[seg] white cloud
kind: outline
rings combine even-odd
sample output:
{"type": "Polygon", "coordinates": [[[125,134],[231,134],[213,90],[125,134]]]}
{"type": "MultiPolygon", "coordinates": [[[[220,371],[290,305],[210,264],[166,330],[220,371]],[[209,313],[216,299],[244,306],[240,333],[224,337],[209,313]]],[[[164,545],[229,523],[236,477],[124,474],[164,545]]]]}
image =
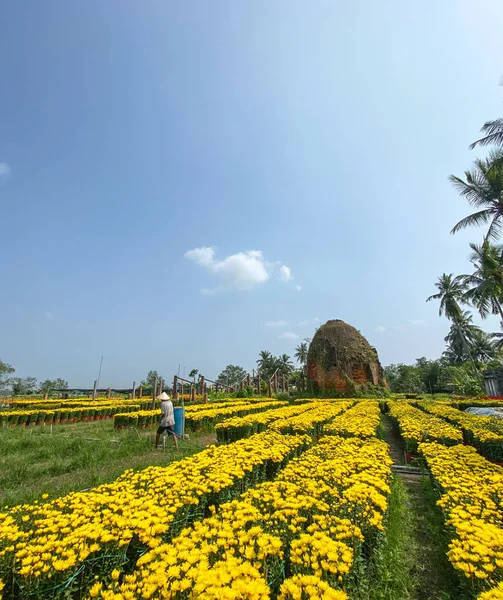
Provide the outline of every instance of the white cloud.
{"type": "Polygon", "coordinates": [[[378,333],[384,333],[386,331],[386,327],[382,326],[378,326],[374,331],[378,333]]]}
{"type": "Polygon", "coordinates": [[[51,312],[50,311],[46,311],[44,314],[44,315],[47,319],[51,320],[55,319],[55,315],[51,312]]]}
{"type": "Polygon", "coordinates": [[[297,291],[301,291],[301,289],[302,289],[300,285],[296,285],[294,289],[297,291]]]}
{"type": "Polygon", "coordinates": [[[197,248],[186,252],[184,256],[188,259],[193,261],[202,266],[208,267],[213,264],[215,251],[213,247],[203,247],[197,248]]]}
{"type": "Polygon", "coordinates": [[[293,332],[284,332],[278,336],[278,339],[295,340],[299,338],[299,336],[293,332]]]}
{"type": "Polygon", "coordinates": [[[12,171],[10,165],[5,162],[0,162],[0,185],[4,184],[9,178],[12,171]]]}
{"type": "Polygon", "coordinates": [[[283,282],[287,282],[291,280],[292,278],[291,269],[287,266],[283,264],[278,270],[278,274],[279,280],[283,282]]]}
{"type": "Polygon", "coordinates": [[[288,321],[284,320],[279,320],[275,321],[267,321],[265,324],[266,327],[284,327],[288,325],[288,321]]]}
{"type": "Polygon", "coordinates": [[[216,251],[214,247],[200,247],[188,251],[184,254],[185,258],[194,262],[202,267],[219,280],[220,284],[211,289],[204,288],[201,292],[205,294],[212,294],[218,292],[234,290],[250,290],[266,283],[276,271],[280,280],[286,282],[292,278],[291,269],[283,264],[277,269],[277,263],[269,263],[264,258],[261,250],[250,250],[230,255],[221,260],[215,258],[216,251]]]}

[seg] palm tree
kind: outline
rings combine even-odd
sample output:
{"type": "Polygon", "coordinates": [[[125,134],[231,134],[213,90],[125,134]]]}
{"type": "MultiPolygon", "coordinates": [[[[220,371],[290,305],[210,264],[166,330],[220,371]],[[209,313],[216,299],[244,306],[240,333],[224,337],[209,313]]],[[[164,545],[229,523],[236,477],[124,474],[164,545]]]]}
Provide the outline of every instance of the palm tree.
{"type": "Polygon", "coordinates": [[[452,273],[448,275],[444,273],[438,280],[435,285],[439,291],[435,294],[428,297],[426,301],[436,300],[440,300],[439,315],[445,315],[450,320],[456,322],[461,320],[463,313],[459,303],[462,301],[465,290],[465,286],[459,276],[455,277],[452,273]]]}
{"type": "Polygon", "coordinates": [[[480,375],[471,354],[469,343],[467,337],[470,330],[466,327],[471,321],[471,315],[462,311],[460,304],[463,300],[464,294],[466,290],[463,282],[460,276],[454,277],[452,273],[448,275],[444,273],[438,280],[435,285],[439,291],[435,294],[427,298],[427,302],[433,300],[440,300],[439,315],[445,315],[449,320],[453,322],[451,329],[459,339],[464,348],[461,352],[466,352],[471,360],[476,377],[480,380],[480,375]]]}
{"type": "Polygon", "coordinates": [[[275,364],[275,360],[272,354],[268,351],[261,351],[259,354],[259,358],[257,361],[258,368],[260,372],[262,377],[267,380],[271,377],[276,367],[275,364]]]}
{"type": "Polygon", "coordinates": [[[502,307],[503,293],[503,252],[501,247],[491,245],[487,240],[481,245],[470,243],[472,252],[470,259],[476,269],[472,274],[460,276],[467,289],[462,297],[476,308],[484,320],[490,314],[499,314],[503,327],[503,311],[502,307]]]}
{"type": "Polygon", "coordinates": [[[461,364],[470,358],[475,354],[471,351],[477,342],[482,331],[478,326],[474,325],[472,316],[468,311],[463,311],[461,316],[456,322],[452,324],[447,336],[444,338],[448,349],[444,352],[444,356],[449,359],[450,364],[461,364]]]}
{"type": "Polygon", "coordinates": [[[287,377],[294,369],[294,365],[292,361],[290,356],[286,354],[282,354],[280,357],[276,358],[276,367],[279,373],[283,374],[287,377]]]}
{"type": "Polygon", "coordinates": [[[503,146],[503,118],[499,118],[492,121],[487,121],[481,129],[481,132],[485,133],[486,135],[472,143],[468,148],[473,149],[478,145],[485,146],[493,144],[500,146],[503,146]]]}
{"type": "Polygon", "coordinates": [[[307,361],[308,351],[308,345],[306,342],[302,342],[296,347],[294,356],[297,361],[302,365],[305,365],[307,361]]]}
{"type": "Polygon", "coordinates": [[[465,171],[466,181],[453,175],[449,178],[455,189],[473,206],[480,210],[460,220],[450,232],[453,234],[469,226],[479,226],[489,223],[489,228],[484,239],[497,239],[503,223],[503,150],[499,149],[491,152],[487,159],[477,159],[474,163],[474,167],[469,171],[465,171]]]}

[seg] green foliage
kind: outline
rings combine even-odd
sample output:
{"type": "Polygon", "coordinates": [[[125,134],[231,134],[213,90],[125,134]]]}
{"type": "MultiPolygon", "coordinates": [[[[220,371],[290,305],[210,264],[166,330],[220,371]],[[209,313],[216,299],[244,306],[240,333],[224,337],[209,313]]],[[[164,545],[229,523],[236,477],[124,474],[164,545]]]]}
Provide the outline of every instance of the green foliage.
{"type": "Polygon", "coordinates": [[[397,392],[420,393],[424,391],[425,387],[420,375],[419,369],[416,367],[407,365],[401,364],[393,364],[384,368],[385,375],[389,386],[392,392],[397,392]]]}
{"type": "Polygon", "coordinates": [[[53,380],[48,379],[41,383],[38,392],[41,394],[51,393],[52,390],[59,389],[68,389],[68,382],[61,378],[57,378],[53,380]]]}
{"type": "Polygon", "coordinates": [[[195,378],[199,371],[198,369],[192,369],[189,373],[189,378],[192,378],[195,383],[195,378]]]}
{"type": "Polygon", "coordinates": [[[228,386],[233,386],[237,385],[247,376],[247,372],[242,367],[230,364],[218,375],[217,381],[222,384],[228,386]]]}
{"type": "Polygon", "coordinates": [[[280,356],[274,356],[268,351],[261,351],[259,354],[259,359],[257,360],[257,364],[261,377],[267,381],[273,376],[276,371],[280,375],[288,376],[294,371],[294,366],[289,355],[283,354],[280,356]]]}
{"type": "Polygon", "coordinates": [[[146,378],[142,381],[141,381],[140,385],[144,390],[149,389],[153,387],[155,383],[156,378],[157,379],[157,383],[159,383],[161,379],[161,377],[157,371],[158,370],[150,370],[148,373],[146,378]]]}
{"type": "Polygon", "coordinates": [[[483,395],[484,392],[480,384],[481,373],[477,373],[478,377],[474,374],[472,362],[465,362],[455,366],[440,360],[430,361],[423,357],[416,360],[415,365],[393,364],[385,367],[385,372],[388,383],[392,392],[410,395],[423,393],[430,394],[444,393],[474,396],[483,395]]]}
{"type": "Polygon", "coordinates": [[[439,387],[444,390],[457,395],[474,396],[484,395],[484,392],[479,381],[472,373],[472,366],[468,363],[458,366],[446,366],[442,368],[439,378],[439,387]]]}
{"type": "Polygon", "coordinates": [[[14,396],[23,395],[29,395],[35,393],[38,383],[36,377],[26,377],[24,378],[12,378],[10,381],[12,389],[12,393],[14,396]]]}
{"type": "Polygon", "coordinates": [[[15,372],[15,368],[10,365],[0,360],[0,394],[7,392],[10,385],[10,380],[9,375],[15,372]]]}

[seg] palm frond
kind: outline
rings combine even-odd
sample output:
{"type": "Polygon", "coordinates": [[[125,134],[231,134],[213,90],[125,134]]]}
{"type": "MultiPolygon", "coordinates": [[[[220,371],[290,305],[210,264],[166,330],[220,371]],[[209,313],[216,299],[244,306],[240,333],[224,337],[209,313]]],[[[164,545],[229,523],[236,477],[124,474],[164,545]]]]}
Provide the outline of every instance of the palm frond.
{"type": "Polygon", "coordinates": [[[487,242],[490,240],[495,241],[500,238],[501,228],[501,223],[498,219],[499,215],[495,215],[492,220],[488,230],[484,238],[484,241],[487,242]]]}
{"type": "Polygon", "coordinates": [[[489,209],[485,209],[483,210],[468,216],[460,220],[452,229],[450,233],[453,234],[457,233],[457,232],[470,226],[478,226],[485,225],[489,220],[492,216],[492,211],[489,209]]]}
{"type": "Polygon", "coordinates": [[[483,137],[470,144],[469,148],[472,149],[479,145],[481,146],[485,146],[493,144],[499,145],[503,145],[503,118],[499,118],[494,120],[486,122],[482,127],[480,131],[487,135],[483,137]]]}

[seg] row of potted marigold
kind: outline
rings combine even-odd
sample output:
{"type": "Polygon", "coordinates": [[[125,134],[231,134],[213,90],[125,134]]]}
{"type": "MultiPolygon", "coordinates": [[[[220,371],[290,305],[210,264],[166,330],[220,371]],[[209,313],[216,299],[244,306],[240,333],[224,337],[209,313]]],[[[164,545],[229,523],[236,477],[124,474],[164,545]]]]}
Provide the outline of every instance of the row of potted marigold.
{"type": "Polygon", "coordinates": [[[102,420],[112,418],[119,411],[123,414],[129,412],[136,412],[141,408],[140,404],[134,404],[120,405],[116,405],[85,407],[60,408],[49,410],[18,410],[0,411],[0,426],[16,426],[47,425],[63,423],[71,423],[81,421],[85,421],[102,420]]]}
{"type": "Polygon", "coordinates": [[[419,443],[431,441],[436,441],[446,445],[458,444],[463,442],[463,436],[461,430],[443,419],[427,413],[413,406],[407,402],[401,401],[388,401],[389,414],[400,432],[405,444],[405,448],[408,453],[417,453],[419,443]]]}
{"type": "Polygon", "coordinates": [[[480,453],[490,460],[499,462],[503,462],[503,420],[496,417],[477,415],[465,412],[444,404],[439,404],[428,402],[423,402],[419,404],[423,410],[442,418],[463,430],[466,442],[476,447],[480,453]]]}
{"type": "Polygon", "coordinates": [[[450,447],[436,443],[421,443],[419,449],[440,492],[440,499],[437,504],[442,508],[450,536],[448,559],[459,574],[462,585],[470,595],[477,596],[481,600],[503,600],[503,529],[502,525],[503,503],[503,469],[484,458],[473,447],[460,444],[450,447]]]}
{"type": "MultiPolygon", "coordinates": [[[[211,428],[217,423],[230,416],[243,416],[247,414],[264,411],[286,405],[285,401],[272,400],[267,402],[255,403],[242,403],[218,405],[202,405],[185,407],[185,425],[187,429],[195,430],[211,428]]],[[[158,424],[160,417],[160,411],[157,409],[133,412],[129,414],[123,413],[116,413],[114,420],[114,427],[119,428],[131,427],[140,428],[144,428],[158,424]]]]}
{"type": "Polygon", "coordinates": [[[274,480],[252,487],[239,498],[222,505],[208,517],[183,530],[179,536],[150,550],[137,561],[135,570],[128,573],[118,569],[96,581],[90,590],[90,597],[106,600],[124,600],[132,598],[183,600],[190,598],[205,600],[220,598],[299,600],[304,599],[346,600],[358,583],[352,573],[353,564],[358,561],[360,571],[365,569],[383,526],[391,473],[387,444],[375,438],[360,439],[329,436],[287,465],[274,480]]]}
{"type": "Polygon", "coordinates": [[[114,482],[85,492],[74,493],[49,501],[17,506],[0,513],[0,579],[3,583],[4,600],[68,598],[76,594],[83,598],[95,582],[95,576],[107,583],[127,565],[135,562],[146,550],[159,547],[161,543],[178,535],[183,528],[204,517],[210,506],[217,506],[236,497],[246,489],[276,475],[288,460],[305,450],[311,441],[307,436],[286,436],[270,432],[263,433],[225,446],[214,446],[166,467],[150,467],[139,472],[127,471],[114,482]]]}

